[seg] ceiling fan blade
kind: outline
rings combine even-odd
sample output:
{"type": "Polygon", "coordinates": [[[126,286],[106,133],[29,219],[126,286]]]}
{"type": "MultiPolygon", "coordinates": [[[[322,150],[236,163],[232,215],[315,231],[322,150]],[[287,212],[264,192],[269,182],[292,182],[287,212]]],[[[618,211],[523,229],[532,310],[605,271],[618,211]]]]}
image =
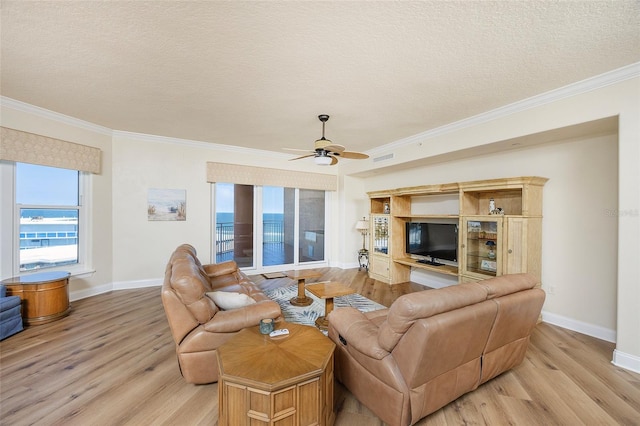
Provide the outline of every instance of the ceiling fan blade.
{"type": "Polygon", "coordinates": [[[345,152],[340,152],[339,155],[344,158],[351,159],[366,159],[370,157],[368,155],[363,153],[355,152],[343,151],[345,152]]]}
{"type": "Polygon", "coordinates": [[[334,156],[331,156],[332,160],[330,164],[330,165],[334,165],[338,163],[338,158],[334,156]]]}
{"type": "Polygon", "coordinates": [[[311,154],[310,154],[294,158],[293,158],[288,161],[292,161],[306,158],[311,157],[313,157],[317,154],[313,153],[311,154]]]}
{"type": "Polygon", "coordinates": [[[345,151],[345,147],[341,145],[333,143],[332,143],[322,148],[325,149],[327,151],[336,153],[340,153],[340,154],[345,151]]]}

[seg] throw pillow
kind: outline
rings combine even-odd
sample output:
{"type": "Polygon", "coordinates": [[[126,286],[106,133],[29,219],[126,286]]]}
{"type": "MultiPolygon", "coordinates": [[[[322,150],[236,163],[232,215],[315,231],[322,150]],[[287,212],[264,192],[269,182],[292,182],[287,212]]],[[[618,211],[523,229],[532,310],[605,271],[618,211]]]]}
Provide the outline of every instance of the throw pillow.
{"type": "Polygon", "coordinates": [[[211,292],[207,292],[206,296],[213,300],[218,307],[223,310],[230,310],[240,308],[246,306],[257,303],[254,299],[247,295],[242,293],[233,292],[217,291],[213,291],[211,292]]]}

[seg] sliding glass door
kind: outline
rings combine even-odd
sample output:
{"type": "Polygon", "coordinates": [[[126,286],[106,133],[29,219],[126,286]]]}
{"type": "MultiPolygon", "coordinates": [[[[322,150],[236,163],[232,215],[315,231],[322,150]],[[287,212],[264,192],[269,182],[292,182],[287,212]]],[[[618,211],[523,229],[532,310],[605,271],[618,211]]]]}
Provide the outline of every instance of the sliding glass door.
{"type": "Polygon", "coordinates": [[[299,262],[304,262],[321,261],[325,259],[325,191],[299,189],[299,224],[299,262]]]}
{"type": "Polygon", "coordinates": [[[234,259],[242,268],[272,268],[282,265],[282,269],[306,262],[321,262],[325,260],[325,223],[326,193],[322,191],[267,186],[263,187],[224,183],[216,183],[214,187],[215,257],[217,263],[234,259]],[[263,247],[256,252],[257,247],[263,247]]]}
{"type": "Polygon", "coordinates": [[[273,187],[267,187],[263,187],[262,206],[263,227],[262,234],[262,266],[294,264],[295,214],[295,190],[291,188],[273,187]]]}

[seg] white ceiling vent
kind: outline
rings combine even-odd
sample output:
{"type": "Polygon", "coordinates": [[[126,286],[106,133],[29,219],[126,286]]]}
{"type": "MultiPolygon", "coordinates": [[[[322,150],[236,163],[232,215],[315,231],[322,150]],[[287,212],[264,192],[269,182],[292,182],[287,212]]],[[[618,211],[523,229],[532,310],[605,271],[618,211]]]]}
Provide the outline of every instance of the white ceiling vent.
{"type": "Polygon", "coordinates": [[[390,154],[384,155],[379,157],[373,158],[373,162],[378,162],[386,160],[393,159],[394,158],[394,154],[392,153],[390,154]]]}

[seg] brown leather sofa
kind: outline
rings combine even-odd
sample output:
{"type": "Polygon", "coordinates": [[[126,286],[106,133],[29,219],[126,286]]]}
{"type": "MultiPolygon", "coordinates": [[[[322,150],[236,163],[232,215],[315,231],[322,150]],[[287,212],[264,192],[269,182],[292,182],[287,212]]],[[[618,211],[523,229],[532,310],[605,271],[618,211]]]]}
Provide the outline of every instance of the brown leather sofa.
{"type": "Polygon", "coordinates": [[[346,386],[359,401],[389,425],[410,425],[498,375],[518,365],[523,361],[532,330],[537,323],[546,294],[537,286],[538,282],[533,276],[525,274],[513,274],[473,283],[466,283],[435,290],[427,290],[401,296],[389,308],[364,314],[353,308],[336,309],[328,315],[330,337],[336,344],[335,377],[346,386]]]}
{"type": "Polygon", "coordinates": [[[198,384],[212,383],[218,381],[218,373],[216,349],[243,328],[257,326],[262,318],[281,318],[281,311],[279,305],[266,297],[262,291],[239,270],[236,263],[232,261],[218,264],[202,265],[196,255],[196,251],[191,245],[183,244],[174,251],[167,265],[161,293],[164,308],[176,346],[177,356],[181,373],[187,382],[198,384]],[[221,310],[206,293],[214,291],[234,292],[249,295],[256,303],[230,310],[221,310]]]}

